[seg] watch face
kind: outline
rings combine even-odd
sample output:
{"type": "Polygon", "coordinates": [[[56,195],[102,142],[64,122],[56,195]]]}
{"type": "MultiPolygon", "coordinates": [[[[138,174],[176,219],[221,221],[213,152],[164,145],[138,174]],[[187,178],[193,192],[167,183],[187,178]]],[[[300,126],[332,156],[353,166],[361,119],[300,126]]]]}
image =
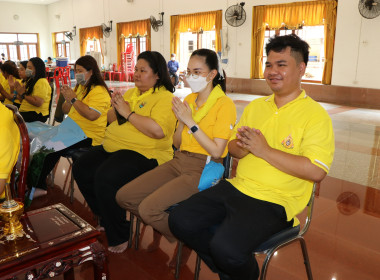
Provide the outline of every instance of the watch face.
{"type": "Polygon", "coordinates": [[[192,126],[190,129],[192,133],[195,133],[198,129],[199,128],[195,125],[196,126],[192,126]]]}

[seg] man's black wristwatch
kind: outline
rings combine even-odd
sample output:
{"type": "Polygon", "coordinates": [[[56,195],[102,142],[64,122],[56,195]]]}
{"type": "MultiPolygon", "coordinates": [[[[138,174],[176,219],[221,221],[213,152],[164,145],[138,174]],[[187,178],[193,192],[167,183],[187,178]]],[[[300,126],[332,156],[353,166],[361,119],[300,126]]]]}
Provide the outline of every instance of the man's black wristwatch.
{"type": "Polygon", "coordinates": [[[72,100],[71,98],[70,104],[71,103],[72,106],[77,100],[77,99],[75,96],[72,100]]]}

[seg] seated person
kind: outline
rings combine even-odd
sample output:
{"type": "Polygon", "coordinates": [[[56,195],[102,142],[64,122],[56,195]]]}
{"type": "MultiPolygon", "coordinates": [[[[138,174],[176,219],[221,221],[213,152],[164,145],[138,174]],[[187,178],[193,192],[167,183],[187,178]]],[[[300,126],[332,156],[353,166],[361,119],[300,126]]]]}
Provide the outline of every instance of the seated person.
{"type": "Polygon", "coordinates": [[[37,184],[32,187],[37,187],[34,194],[34,198],[47,193],[46,178],[58,161],[61,156],[66,154],[71,151],[76,150],[80,148],[100,145],[103,140],[107,123],[107,113],[110,107],[110,94],[107,86],[101,76],[99,68],[96,61],[92,56],[87,55],[79,58],[76,62],[74,67],[77,84],[73,91],[68,85],[62,86],[61,93],[64,97],[65,101],[62,106],[62,110],[66,114],[81,128],[88,138],[65,149],[48,154],[45,159],[43,165],[37,184]]]}
{"type": "Polygon", "coordinates": [[[53,63],[55,67],[55,64],[51,57],[48,57],[47,60],[46,65],[49,66],[53,66],[53,63]]]}
{"type": "Polygon", "coordinates": [[[4,104],[12,104],[18,107],[19,108],[21,103],[17,98],[17,94],[14,87],[16,81],[20,83],[21,82],[18,70],[16,64],[12,61],[7,61],[0,66],[0,69],[3,75],[4,79],[0,84],[0,94],[3,98],[4,100],[4,104]]]}
{"type": "Polygon", "coordinates": [[[259,273],[258,265],[252,252],[260,244],[279,231],[298,224],[296,217],[306,206],[311,196],[313,182],[320,182],[326,175],[331,165],[334,151],[334,138],[331,120],[324,108],[309,97],[301,87],[301,81],[308,61],[309,45],[295,35],[272,37],[266,46],[267,59],[264,76],[274,95],[254,100],[246,107],[240,120],[228,145],[229,152],[235,158],[239,159],[235,178],[222,181],[214,187],[194,195],[172,210],[169,216],[169,226],[172,233],[180,240],[195,250],[211,269],[219,274],[220,279],[258,279],[259,273]]]}
{"type": "Polygon", "coordinates": [[[108,250],[116,253],[123,252],[127,247],[129,236],[129,223],[126,219],[126,211],[118,206],[115,200],[115,195],[119,188],[140,175],[168,161],[173,158],[172,142],[175,126],[175,116],[171,109],[174,87],[170,80],[166,65],[166,61],[160,53],[152,51],[145,51],[138,56],[134,76],[136,87],[128,90],[123,96],[119,93],[114,93],[111,100],[112,107],[108,114],[108,122],[109,122],[102,145],[94,147],[78,159],[73,166],[73,174],[79,188],[93,212],[100,218],[100,224],[105,230],[109,245],[108,250]]]}
{"type": "Polygon", "coordinates": [[[176,61],[176,55],[173,53],[172,52],[170,61],[168,61],[168,69],[170,76],[170,77],[174,77],[174,83],[175,87],[178,83],[179,77],[179,63],[180,62],[176,61]]]}
{"type": "Polygon", "coordinates": [[[50,101],[52,94],[52,90],[46,78],[46,72],[44,63],[39,57],[34,57],[29,60],[27,64],[27,68],[25,73],[28,79],[24,87],[18,82],[15,83],[15,89],[17,92],[17,98],[21,101],[21,105],[19,109],[20,113],[26,122],[31,122],[35,121],[46,122],[49,115],[49,107],[50,101]]]}
{"type": "Polygon", "coordinates": [[[1,130],[0,142],[0,201],[4,199],[4,195],[5,185],[10,182],[10,176],[12,172],[13,168],[16,163],[20,149],[20,134],[19,129],[14,121],[13,112],[0,103],[0,132],[1,130]]]}
{"type": "MultiPolygon", "coordinates": [[[[140,176],[127,184],[118,191],[116,199],[120,206],[140,216],[146,224],[151,225],[154,229],[162,234],[171,242],[177,241],[168,228],[168,213],[165,212],[169,207],[186,199],[198,192],[199,181],[207,161],[211,158],[215,161],[223,162],[221,158],[227,155],[227,142],[231,135],[232,130],[236,120],[236,110],[233,101],[225,95],[226,85],[224,72],[218,63],[217,54],[212,50],[200,49],[193,52],[188,63],[188,81],[193,90],[192,94],[188,95],[183,103],[177,96],[173,100],[173,110],[178,120],[178,125],[173,140],[174,146],[178,149],[175,153],[174,159],[140,176]]],[[[159,239],[154,243],[147,249],[152,250],[158,246],[159,239]]],[[[171,265],[175,264],[174,257],[171,265]]],[[[189,254],[190,250],[184,256],[189,254]]]]}

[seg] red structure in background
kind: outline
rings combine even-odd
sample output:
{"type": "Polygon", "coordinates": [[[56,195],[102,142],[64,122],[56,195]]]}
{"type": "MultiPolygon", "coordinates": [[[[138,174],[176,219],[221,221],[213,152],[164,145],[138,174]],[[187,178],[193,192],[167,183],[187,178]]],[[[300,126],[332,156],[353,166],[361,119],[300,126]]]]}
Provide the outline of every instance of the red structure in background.
{"type": "Polygon", "coordinates": [[[134,81],[134,77],[135,59],[135,55],[132,44],[127,44],[126,51],[121,53],[122,68],[122,72],[126,73],[125,74],[126,80],[128,82],[132,82],[134,81]]]}

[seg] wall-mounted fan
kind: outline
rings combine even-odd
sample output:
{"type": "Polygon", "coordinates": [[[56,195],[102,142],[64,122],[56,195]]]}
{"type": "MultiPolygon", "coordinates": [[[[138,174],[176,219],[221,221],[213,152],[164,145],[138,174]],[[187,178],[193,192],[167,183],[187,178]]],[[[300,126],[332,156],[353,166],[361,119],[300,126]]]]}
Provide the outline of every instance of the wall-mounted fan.
{"type": "Polygon", "coordinates": [[[72,32],[65,32],[64,35],[71,41],[73,41],[73,36],[72,32]]]}
{"type": "Polygon", "coordinates": [[[246,18],[246,13],[244,9],[245,2],[241,2],[240,4],[233,5],[227,8],[226,12],[225,13],[225,19],[228,24],[234,27],[236,27],[240,26],[245,22],[246,18]]]}
{"type": "Polygon", "coordinates": [[[363,17],[368,19],[372,19],[380,15],[380,0],[359,0],[358,8],[360,13],[363,17]]]}
{"type": "Polygon", "coordinates": [[[72,30],[72,32],[64,32],[64,35],[71,41],[74,39],[72,38],[76,36],[76,26],[74,26],[72,30]]]}
{"type": "Polygon", "coordinates": [[[150,16],[150,22],[153,30],[157,32],[159,28],[159,27],[163,25],[163,18],[164,12],[160,12],[162,13],[159,13],[161,19],[159,20],[155,20],[157,19],[153,16],[150,16]]]}
{"type": "Polygon", "coordinates": [[[112,32],[112,21],[113,20],[109,21],[110,25],[109,28],[106,24],[102,23],[101,26],[103,33],[104,37],[108,38],[110,35],[111,30],[112,32]]]}

